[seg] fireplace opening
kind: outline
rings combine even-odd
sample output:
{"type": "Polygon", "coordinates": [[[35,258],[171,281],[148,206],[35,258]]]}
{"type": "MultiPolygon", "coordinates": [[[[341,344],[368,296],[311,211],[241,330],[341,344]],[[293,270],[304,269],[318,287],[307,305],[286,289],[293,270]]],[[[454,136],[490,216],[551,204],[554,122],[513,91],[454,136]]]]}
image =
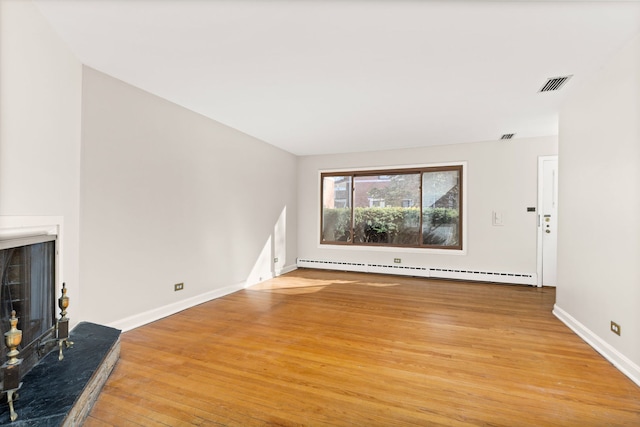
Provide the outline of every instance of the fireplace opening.
{"type": "MultiPolygon", "coordinates": [[[[2,335],[0,339],[1,353],[4,357],[8,350],[3,339],[5,334],[10,328],[11,311],[15,311],[19,320],[18,329],[22,330],[22,341],[19,347],[21,361],[20,376],[24,376],[33,366],[56,346],[55,334],[56,314],[55,310],[56,280],[56,236],[43,235],[0,241],[0,326],[2,335]]],[[[0,369],[0,381],[3,381],[2,374],[0,369]]]]}

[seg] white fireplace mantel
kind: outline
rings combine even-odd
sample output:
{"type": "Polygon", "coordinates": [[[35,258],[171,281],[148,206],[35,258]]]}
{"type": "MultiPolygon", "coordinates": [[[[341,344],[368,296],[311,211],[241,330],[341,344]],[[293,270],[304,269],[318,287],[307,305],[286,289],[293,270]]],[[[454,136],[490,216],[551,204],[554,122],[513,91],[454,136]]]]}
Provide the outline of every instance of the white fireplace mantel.
{"type": "Polygon", "coordinates": [[[56,292],[60,292],[63,273],[62,269],[63,263],[62,245],[63,241],[63,216],[0,216],[0,242],[11,240],[40,236],[55,236],[56,244],[56,292]]]}
{"type": "Polygon", "coordinates": [[[6,240],[39,235],[49,235],[62,236],[63,216],[0,216],[0,240],[6,240]]]}

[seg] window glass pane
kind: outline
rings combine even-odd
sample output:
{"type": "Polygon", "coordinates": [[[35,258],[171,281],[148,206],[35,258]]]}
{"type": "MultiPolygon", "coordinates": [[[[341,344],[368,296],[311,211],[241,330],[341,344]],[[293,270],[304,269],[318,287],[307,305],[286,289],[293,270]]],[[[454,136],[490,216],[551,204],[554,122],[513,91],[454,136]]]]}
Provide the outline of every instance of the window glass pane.
{"type": "Polygon", "coordinates": [[[420,196],[420,173],[406,174],[358,176],[354,179],[355,192],[354,213],[354,243],[365,243],[415,246],[419,244],[420,196]]]}
{"type": "Polygon", "coordinates": [[[351,231],[351,209],[352,205],[351,196],[351,176],[325,176],[323,179],[322,189],[323,193],[322,226],[322,242],[347,242],[351,241],[350,237],[351,231]]]}
{"type": "Polygon", "coordinates": [[[424,172],[422,188],[423,226],[423,244],[433,246],[460,246],[460,170],[443,170],[445,171],[424,172]]]}

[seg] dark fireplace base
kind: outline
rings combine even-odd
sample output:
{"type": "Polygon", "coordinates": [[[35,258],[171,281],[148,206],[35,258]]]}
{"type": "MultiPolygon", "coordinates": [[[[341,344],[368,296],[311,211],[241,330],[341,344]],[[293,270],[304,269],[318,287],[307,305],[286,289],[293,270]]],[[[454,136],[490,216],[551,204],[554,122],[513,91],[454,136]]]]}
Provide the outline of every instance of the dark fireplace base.
{"type": "Polygon", "coordinates": [[[19,418],[12,423],[9,418],[9,409],[4,395],[0,407],[0,426],[22,427],[27,426],[49,427],[68,426],[80,426],[88,414],[119,357],[120,347],[120,330],[82,321],[70,332],[70,340],[75,344],[70,348],[64,348],[64,359],[59,362],[57,348],[42,359],[22,380],[23,384],[18,393],[18,399],[13,403],[19,418]]]}

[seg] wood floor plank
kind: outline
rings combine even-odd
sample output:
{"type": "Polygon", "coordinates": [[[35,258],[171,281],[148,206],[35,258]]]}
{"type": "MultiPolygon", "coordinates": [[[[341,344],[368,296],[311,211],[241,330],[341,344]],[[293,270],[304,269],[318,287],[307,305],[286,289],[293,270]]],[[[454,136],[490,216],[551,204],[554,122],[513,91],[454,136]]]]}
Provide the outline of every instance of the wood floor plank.
{"type": "Polygon", "coordinates": [[[91,427],[130,425],[169,426],[359,425],[524,426],[556,425],[561,426],[640,425],[640,389],[552,315],[556,289],[474,283],[301,269],[256,286],[198,306],[123,334],[121,358],[85,424],[91,427]]]}

